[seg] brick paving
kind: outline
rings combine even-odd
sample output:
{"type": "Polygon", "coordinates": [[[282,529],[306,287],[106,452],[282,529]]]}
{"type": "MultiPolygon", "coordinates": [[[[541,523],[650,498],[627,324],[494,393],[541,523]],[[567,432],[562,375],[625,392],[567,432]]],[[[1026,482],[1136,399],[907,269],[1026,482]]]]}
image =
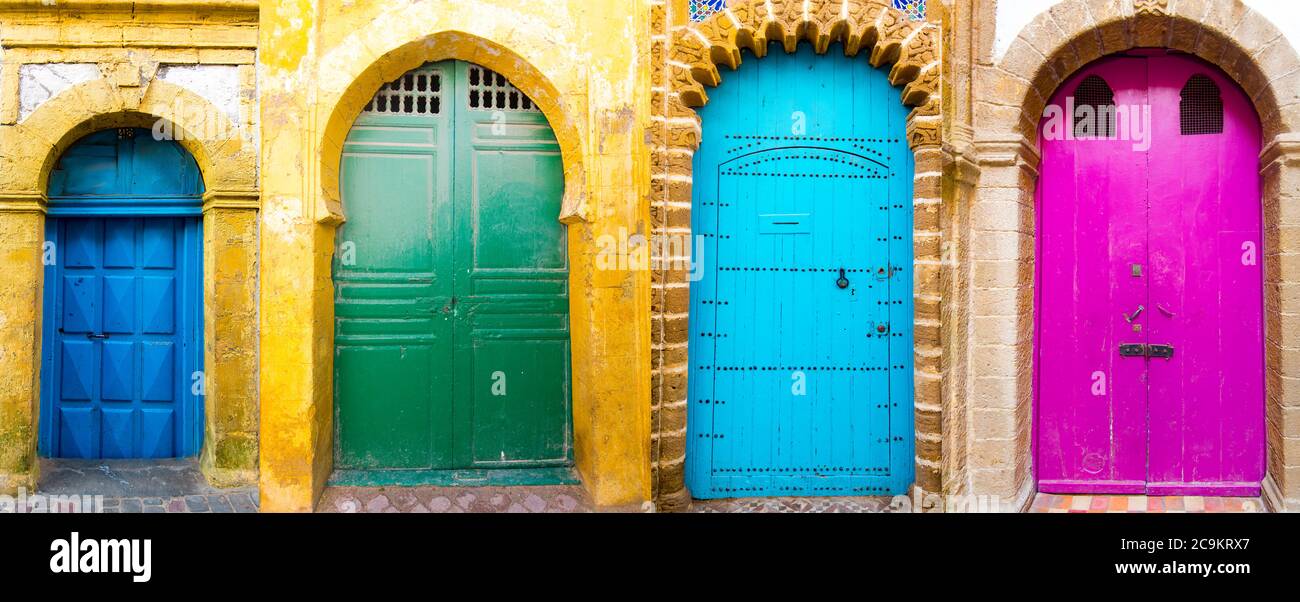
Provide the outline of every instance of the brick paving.
{"type": "Polygon", "coordinates": [[[317,513],[584,513],[594,511],[590,499],[581,486],[514,486],[502,487],[328,487],[317,506],[317,513]]]}
{"type": "Polygon", "coordinates": [[[256,489],[237,489],[202,495],[191,495],[161,498],[157,497],[143,498],[123,497],[105,498],[102,511],[106,513],[258,513],[258,494],[256,489]]]}
{"type": "Polygon", "coordinates": [[[1241,497],[1186,496],[1089,495],[1067,495],[1038,493],[1028,511],[1032,513],[1251,513],[1268,512],[1261,498],[1241,497]]]}
{"type": "MultiPolygon", "coordinates": [[[[593,512],[594,508],[582,487],[578,486],[519,487],[327,487],[317,508],[318,513],[581,513],[593,512]]],[[[898,511],[890,507],[891,497],[773,497],[693,501],[688,512],[701,513],[876,513],[898,511]]],[[[637,511],[626,507],[620,511],[637,511]]]]}

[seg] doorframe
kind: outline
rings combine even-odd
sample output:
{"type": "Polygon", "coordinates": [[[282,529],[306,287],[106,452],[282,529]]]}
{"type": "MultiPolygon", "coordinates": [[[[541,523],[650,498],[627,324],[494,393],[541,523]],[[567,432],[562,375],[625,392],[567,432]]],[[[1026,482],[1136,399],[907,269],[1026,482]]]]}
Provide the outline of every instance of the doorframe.
{"type": "MultiPolygon", "coordinates": [[[[184,334],[184,350],[178,370],[176,387],[181,391],[190,391],[193,384],[191,374],[206,373],[204,353],[203,237],[204,229],[201,209],[202,195],[180,195],[164,199],[160,197],[115,197],[114,207],[59,207],[62,202],[85,200],[94,196],[51,197],[46,229],[56,229],[51,238],[57,250],[62,243],[59,227],[64,219],[120,219],[181,218],[185,230],[189,229],[189,220],[194,219],[197,225],[197,233],[181,232],[181,236],[197,236],[196,257],[185,259],[197,261],[195,269],[184,273],[179,286],[177,305],[183,312],[186,308],[186,296],[198,296],[189,300],[189,317],[180,325],[193,331],[184,334]],[[167,206],[144,211],[150,202],[163,201],[167,206]]],[[[204,440],[206,394],[193,403],[180,402],[184,429],[179,428],[181,440],[176,458],[189,458],[199,454],[204,440]]],[[[37,436],[41,457],[51,457],[49,447],[58,433],[54,416],[54,399],[43,386],[40,397],[40,415],[52,418],[50,423],[41,425],[37,436]]],[[[60,306],[46,288],[54,283],[45,282],[42,288],[42,339],[54,328],[57,320],[53,310],[60,306]]],[[[48,383],[47,378],[53,378],[54,349],[46,349],[42,352],[40,375],[42,384],[48,383]]]]}
{"type": "MultiPolygon", "coordinates": [[[[955,485],[972,494],[997,496],[1008,510],[1026,509],[1036,491],[1031,449],[1034,232],[1033,196],[1038,176],[1037,122],[1051,93],[1080,67],[1106,55],[1144,47],[1172,48],[1195,56],[1225,71],[1252,99],[1262,122],[1264,146],[1260,155],[1264,239],[1265,409],[1269,424],[1264,501],[1274,509],[1300,510],[1300,458],[1287,450],[1300,450],[1286,433],[1295,432],[1300,416],[1291,408],[1300,407],[1300,375],[1284,361],[1300,354],[1300,333],[1289,316],[1300,315],[1300,300],[1291,293],[1300,283],[1300,277],[1284,266],[1300,249],[1287,226],[1295,221],[1290,208],[1298,202],[1281,184],[1300,175],[1300,109],[1278,104],[1294,90],[1300,58],[1276,26],[1238,0],[1210,0],[1193,4],[1150,0],[1129,0],[1102,5],[1084,0],[1066,0],[1035,16],[1000,57],[994,55],[993,29],[970,34],[974,70],[970,96],[975,123],[968,156],[973,168],[959,179],[960,194],[972,199],[970,234],[974,252],[973,276],[967,283],[970,319],[976,326],[964,343],[964,354],[982,358],[979,368],[969,370],[965,412],[978,418],[960,429],[969,446],[955,485]],[[1234,39],[1233,31],[1250,31],[1251,39],[1234,39]]],[[[995,4],[964,1],[970,4],[961,10],[993,23],[995,4]]]]}
{"type": "MultiPolygon", "coordinates": [[[[565,423],[564,428],[565,452],[563,460],[544,461],[547,465],[524,468],[510,467],[493,468],[476,467],[419,469],[389,468],[338,468],[338,441],[331,451],[331,469],[325,485],[351,487],[396,486],[545,486],[581,484],[574,462],[572,351],[565,358],[565,423]]],[[[452,165],[448,172],[453,190],[461,178],[456,164],[458,115],[450,108],[468,100],[469,80],[460,78],[462,67],[484,66],[460,59],[451,58],[423,63],[414,69],[442,64],[443,76],[441,83],[443,128],[447,129],[448,148],[439,147],[440,154],[449,154],[452,165]],[[465,96],[454,96],[459,92],[465,92],[465,96]]],[[[358,114],[343,142],[346,153],[353,129],[358,125],[365,127],[398,128],[406,127],[411,115],[358,114]]],[[[332,433],[338,434],[338,386],[332,386],[331,397],[335,404],[331,420],[332,433]]],[[[368,141],[363,143],[350,143],[359,146],[393,146],[389,144],[368,141]]],[[[572,348],[571,326],[566,329],[565,348],[572,348]]],[[[566,252],[564,272],[571,273],[570,258],[566,252]]],[[[560,234],[566,246],[569,233],[566,227],[560,234]]],[[[537,111],[547,127],[553,131],[545,114],[537,111]]],[[[333,264],[330,277],[332,286],[337,282],[333,264]]],[[[337,359],[337,338],[330,340],[337,359]]],[[[457,345],[448,339],[447,344],[454,346],[450,354],[455,355],[457,345]]],[[[460,110],[491,111],[463,106],[460,110]]],[[[457,392],[448,398],[455,405],[457,392]]],[[[331,384],[337,376],[337,370],[333,370],[331,384]]],[[[567,323],[570,314],[567,306],[565,316],[567,323]]],[[[455,204],[457,198],[453,195],[449,202],[455,204]]],[[[532,142],[528,144],[551,144],[547,142],[532,142]]],[[[340,164],[340,183],[344,169],[340,164]]],[[[556,151],[560,151],[557,134],[556,151]]],[[[566,297],[571,297],[571,291],[566,290],[566,297]]],[[[335,229],[336,237],[342,224],[335,229]]],[[[350,210],[357,211],[355,203],[350,210]]]]}
{"type": "Polygon", "coordinates": [[[930,496],[942,492],[946,476],[942,429],[952,398],[949,351],[941,342],[953,323],[946,304],[953,279],[952,262],[944,259],[950,236],[949,208],[942,206],[944,171],[952,159],[941,141],[943,104],[940,91],[942,27],[950,17],[942,3],[929,5],[926,21],[911,21],[888,0],[867,0],[849,5],[838,0],[733,0],[728,7],[699,23],[690,23],[684,3],[667,2],[652,8],[657,21],[664,24],[660,52],[665,60],[652,66],[657,126],[651,137],[654,170],[651,177],[654,235],[661,238],[662,256],[656,259],[651,318],[655,325],[652,402],[654,438],[655,500],[660,509],[679,510],[689,506],[691,497],[684,482],[687,397],[690,246],[673,241],[691,237],[692,158],[700,143],[701,121],[695,109],[709,102],[704,88],[721,84],[719,65],[740,69],[742,47],[760,59],[768,53],[768,42],[780,42],[787,53],[795,52],[800,42],[810,42],[817,54],[825,54],[833,42],[841,42],[846,55],[888,71],[890,83],[900,90],[900,103],[913,108],[908,118],[906,136],[914,155],[913,191],[914,439],[915,494],[928,509],[939,503],[930,496]]]}

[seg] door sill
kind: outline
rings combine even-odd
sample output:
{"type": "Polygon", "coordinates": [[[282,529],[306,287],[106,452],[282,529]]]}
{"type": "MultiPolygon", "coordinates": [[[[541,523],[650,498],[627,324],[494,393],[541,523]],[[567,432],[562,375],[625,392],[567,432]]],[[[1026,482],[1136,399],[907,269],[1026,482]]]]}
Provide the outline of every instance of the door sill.
{"type": "Polygon", "coordinates": [[[1210,496],[1233,497],[1260,497],[1263,488],[1259,482],[1215,482],[1193,483],[1167,482],[1059,480],[1039,480],[1038,491],[1042,493],[1058,494],[1135,495],[1168,496],[1210,496]]]}
{"type": "Polygon", "coordinates": [[[1038,491],[1042,493],[1061,494],[1115,494],[1142,495],[1146,493],[1147,485],[1146,481],[1066,480],[1038,480],[1038,491]]]}
{"type": "Polygon", "coordinates": [[[405,486],[477,487],[488,486],[533,486],[582,484],[573,466],[555,467],[504,469],[422,470],[388,469],[362,470],[343,469],[333,471],[326,486],[357,487],[405,486]]]}
{"type": "Polygon", "coordinates": [[[1169,482],[1159,483],[1153,482],[1148,484],[1147,491],[1149,495],[1177,496],[1211,496],[1234,497],[1259,497],[1262,492],[1261,482],[1219,482],[1187,483],[1169,482]]]}

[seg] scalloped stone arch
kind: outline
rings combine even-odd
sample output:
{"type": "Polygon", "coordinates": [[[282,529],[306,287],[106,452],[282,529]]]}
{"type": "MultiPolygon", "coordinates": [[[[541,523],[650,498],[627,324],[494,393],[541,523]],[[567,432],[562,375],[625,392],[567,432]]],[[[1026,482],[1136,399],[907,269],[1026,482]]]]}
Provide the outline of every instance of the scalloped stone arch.
{"type": "Polygon", "coordinates": [[[177,142],[195,158],[202,174],[206,190],[212,194],[255,191],[256,187],[257,155],[222,111],[201,96],[183,87],[160,80],[152,81],[143,95],[133,100],[131,95],[103,78],[73,86],[40,106],[32,115],[16,126],[16,135],[22,139],[42,141],[46,143],[23,145],[23,155],[15,158],[16,164],[30,167],[14,174],[18,179],[10,188],[44,194],[50,173],[58,159],[67,148],[86,135],[100,130],[118,127],[138,127],[149,129],[160,119],[168,121],[180,135],[177,142]]]}
{"type": "MultiPolygon", "coordinates": [[[[941,30],[939,24],[944,7],[935,3],[928,21],[912,22],[887,0],[732,0],[729,7],[698,23],[669,28],[662,64],[657,66],[652,139],[652,220],[655,236],[690,234],[692,155],[701,142],[701,122],[694,109],[708,103],[706,88],[722,84],[718,65],[739,69],[744,48],[760,58],[766,55],[769,43],[779,41],[786,52],[795,52],[800,42],[809,41],[817,53],[825,54],[833,43],[840,42],[847,57],[864,55],[873,67],[886,69],[890,83],[901,89],[899,101],[913,109],[907,120],[907,139],[915,155],[914,190],[915,285],[916,486],[927,492],[941,491],[940,450],[942,415],[941,384],[944,377],[940,333],[944,319],[942,314],[940,198],[944,153],[941,147],[941,30]]],[[[679,509],[690,503],[684,482],[689,292],[687,271],[669,267],[690,261],[687,257],[667,255],[681,245],[660,244],[652,279],[653,368],[652,391],[654,482],[655,497],[662,509],[679,509]]]]}
{"type": "MultiPolygon", "coordinates": [[[[716,65],[723,64],[734,70],[740,67],[742,49],[748,49],[760,58],[766,55],[769,43],[779,41],[787,53],[794,53],[800,41],[810,41],[818,54],[825,54],[833,42],[842,42],[846,56],[855,56],[865,51],[871,64],[877,68],[889,66],[889,83],[902,88],[901,103],[915,107],[912,117],[939,115],[938,88],[941,74],[940,31],[935,23],[909,21],[901,11],[892,8],[888,0],[810,0],[806,9],[804,0],[734,0],[729,8],[715,14],[703,22],[682,29],[675,33],[669,61],[671,86],[686,107],[702,107],[708,99],[704,86],[718,86],[722,79],[716,65]]],[[[913,148],[927,142],[937,142],[914,130],[919,128],[910,120],[908,129],[913,148]]]]}
{"type": "Polygon", "coordinates": [[[1300,390],[1289,385],[1300,380],[1294,359],[1300,357],[1300,334],[1289,328],[1290,316],[1300,315],[1300,279],[1284,267],[1300,254],[1300,243],[1291,233],[1292,214],[1300,196],[1289,183],[1300,177],[1300,57],[1285,35],[1268,19],[1239,0],[1064,0],[1037,14],[992,66],[977,66],[973,86],[975,159],[979,170],[968,181],[975,187],[970,226],[975,275],[969,283],[970,320],[979,325],[965,344],[971,356],[980,358],[979,370],[966,373],[971,385],[962,410],[996,429],[964,425],[957,438],[968,442],[960,452],[961,487],[973,494],[998,496],[1009,510],[1027,507],[1037,487],[1032,462],[1033,370],[1032,365],[1035,244],[1035,189],[1038,177],[1037,125],[1048,98],[1077,70],[1102,57],[1136,48],[1169,48],[1188,53],[1219,67],[1250,96],[1263,126],[1264,144],[1260,157],[1263,198],[1266,392],[1268,475],[1264,483],[1265,502],[1275,509],[1300,510],[1300,438],[1293,435],[1300,426],[1300,416],[1288,409],[1300,406],[1300,390]]]}
{"type": "Polygon", "coordinates": [[[479,64],[503,75],[539,106],[559,141],[565,175],[565,191],[559,220],[566,223],[587,218],[584,194],[585,185],[580,130],[567,116],[575,113],[558,90],[545,75],[528,61],[502,44],[467,32],[449,30],[420,36],[412,41],[395,36],[383,46],[373,50],[358,33],[323,58],[320,71],[331,74],[330,80],[322,83],[323,106],[329,107],[326,125],[318,142],[324,197],[327,211],[317,216],[318,220],[338,223],[346,218],[339,190],[339,174],[344,142],[355,120],[382,85],[425,63],[453,59],[479,64]]]}

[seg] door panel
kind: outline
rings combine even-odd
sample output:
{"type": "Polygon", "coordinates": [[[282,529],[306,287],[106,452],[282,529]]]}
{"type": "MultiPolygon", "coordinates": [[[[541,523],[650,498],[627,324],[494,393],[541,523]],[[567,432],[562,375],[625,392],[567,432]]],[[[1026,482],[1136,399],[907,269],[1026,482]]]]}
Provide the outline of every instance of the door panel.
{"type": "Polygon", "coordinates": [[[823,57],[806,48],[791,56],[775,48],[767,57],[734,73],[701,111],[705,137],[695,158],[693,233],[703,239],[695,258],[705,266],[704,278],[692,283],[687,474],[693,496],[704,498],[762,495],[858,495],[902,492],[912,479],[912,316],[911,301],[912,155],[903,136],[906,112],[897,102],[897,92],[875,68],[832,51],[823,57]]]}
{"type": "Polygon", "coordinates": [[[1175,346],[1173,359],[1151,361],[1149,411],[1151,419],[1150,486],[1162,493],[1194,492],[1203,486],[1219,492],[1247,493],[1257,489],[1263,474],[1263,350],[1260,185],[1258,163],[1260,128],[1249,99],[1226,76],[1194,59],[1175,55],[1148,58],[1153,103],[1169,110],[1153,111],[1153,134],[1165,156],[1150,162],[1149,183],[1152,276],[1150,297],[1157,310],[1149,318],[1150,340],[1175,346]],[[1207,77],[1215,83],[1222,101],[1223,126],[1222,133],[1191,135],[1181,133],[1179,112],[1182,91],[1193,76],[1207,77]]]}
{"type": "MultiPolygon", "coordinates": [[[[1083,485],[1099,492],[1130,493],[1141,492],[1146,473],[1145,361],[1118,356],[1119,344],[1146,344],[1147,332],[1135,330],[1125,317],[1144,307],[1139,320],[1149,316],[1145,277],[1133,277],[1134,264],[1145,270],[1147,254],[1145,179],[1147,155],[1140,146],[1122,136],[1073,140],[1074,126],[1068,121],[1057,136],[1042,138],[1039,218],[1038,357],[1039,412],[1037,417],[1038,475],[1041,491],[1070,492],[1083,485]]],[[[1115,106],[1146,106],[1146,70],[1141,58],[1112,58],[1101,61],[1066,81],[1052,102],[1059,107],[1073,107],[1075,93],[1088,77],[1099,77],[1113,90],[1115,106]]]]}
{"type": "MultiPolygon", "coordinates": [[[[362,116],[345,143],[340,182],[349,220],[339,229],[334,269],[336,295],[335,368],[336,465],[344,469],[427,469],[452,467],[454,446],[450,437],[452,370],[451,342],[452,254],[447,243],[451,240],[450,179],[451,128],[445,119],[396,114],[362,116]]],[[[420,70],[426,81],[446,78],[441,70],[420,70]]],[[[426,83],[426,97],[441,97],[426,83]]]]}
{"type": "Polygon", "coordinates": [[[46,289],[45,350],[42,371],[43,422],[40,451],[47,456],[85,458],[161,458],[197,454],[201,435],[201,400],[191,389],[192,375],[202,368],[201,287],[201,239],[199,218],[50,218],[48,230],[56,252],[55,263],[47,268],[46,281],[60,284],[46,289]],[[166,261],[146,261],[150,257],[166,256],[166,261]]]}
{"type": "Polygon", "coordinates": [[[1060,107],[1085,77],[1102,77],[1113,89],[1116,103],[1150,107],[1147,144],[1128,131],[1111,140],[1052,139],[1045,119],[1038,196],[1038,241],[1036,467],[1041,492],[1257,495],[1263,472],[1263,370],[1258,157],[1260,142],[1258,121],[1243,93],[1217,70],[1184,56],[1147,52],[1100,60],[1065,83],[1052,102],[1060,107]],[[1223,100],[1223,131],[1187,134],[1180,111],[1183,89],[1194,75],[1214,80],[1223,100]],[[1121,343],[1172,346],[1173,357],[1124,357],[1118,351],[1121,343]]]}
{"type": "Polygon", "coordinates": [[[345,470],[512,468],[568,465],[571,461],[567,271],[567,247],[563,225],[558,222],[564,175],[557,141],[541,113],[502,77],[467,63],[449,61],[425,66],[411,73],[437,86],[410,86],[402,79],[386,86],[357,121],[345,147],[343,189],[348,221],[338,235],[340,254],[336,260],[336,383],[339,468],[345,470]],[[415,115],[407,110],[378,112],[375,107],[391,108],[394,94],[436,109],[415,115]],[[347,243],[357,252],[355,266],[340,262],[347,243]],[[419,165],[400,177],[401,164],[418,159],[419,165]]]}

